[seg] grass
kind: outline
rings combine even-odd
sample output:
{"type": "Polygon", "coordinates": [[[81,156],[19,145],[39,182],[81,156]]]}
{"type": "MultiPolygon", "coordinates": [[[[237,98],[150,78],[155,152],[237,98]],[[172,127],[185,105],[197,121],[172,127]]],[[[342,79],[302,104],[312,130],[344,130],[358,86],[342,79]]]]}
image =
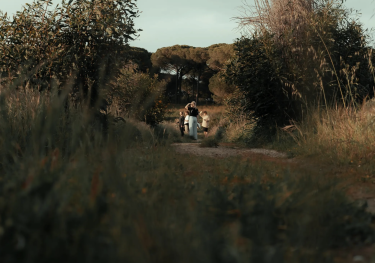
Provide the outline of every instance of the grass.
{"type": "Polygon", "coordinates": [[[315,111],[306,118],[304,122],[291,126],[289,131],[280,131],[279,137],[276,144],[276,148],[290,152],[291,155],[296,155],[308,157],[316,157],[336,165],[353,166],[358,167],[372,177],[375,171],[375,166],[373,165],[374,153],[375,129],[374,122],[375,118],[374,105],[374,101],[368,101],[361,108],[357,110],[349,108],[345,109],[331,109],[327,111],[315,111]]]}
{"type": "Polygon", "coordinates": [[[347,198],[337,179],[333,177],[328,177],[314,169],[301,171],[275,163],[234,158],[223,159],[205,158],[175,154],[169,144],[179,138],[178,131],[166,123],[155,129],[129,119],[124,122],[111,122],[111,116],[106,116],[109,125],[106,130],[101,118],[84,108],[64,108],[63,100],[55,95],[45,96],[29,90],[25,92],[3,91],[0,95],[1,106],[0,115],[0,219],[0,260],[7,263],[20,262],[199,262],[333,262],[332,249],[374,243],[373,217],[347,198]]]}

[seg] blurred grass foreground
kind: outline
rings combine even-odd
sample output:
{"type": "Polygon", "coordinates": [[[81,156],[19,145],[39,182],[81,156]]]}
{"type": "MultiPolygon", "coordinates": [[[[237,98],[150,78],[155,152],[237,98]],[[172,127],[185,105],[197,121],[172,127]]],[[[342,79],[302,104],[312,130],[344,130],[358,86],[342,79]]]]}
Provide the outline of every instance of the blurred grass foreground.
{"type": "Polygon", "coordinates": [[[128,119],[124,122],[111,119],[105,133],[95,114],[86,108],[64,107],[64,99],[51,93],[47,96],[33,90],[15,91],[3,89],[0,96],[1,105],[0,118],[1,145],[0,152],[0,260],[7,263],[22,262],[331,262],[333,249],[356,245],[366,245],[374,242],[373,217],[361,207],[349,201],[339,188],[335,179],[325,177],[315,172],[301,174],[271,163],[250,163],[235,159],[221,160],[173,154],[168,142],[175,139],[174,131],[155,129],[128,119]]]}
{"type": "MultiPolygon", "coordinates": [[[[89,0],[63,2],[59,8],[49,12],[50,0],[39,0],[27,6],[10,21],[5,14],[0,17],[0,250],[0,263],[61,263],[65,262],[96,263],[129,262],[139,263],[158,262],[232,263],[237,262],[269,263],[294,262],[334,262],[336,251],[350,247],[371,245],[375,242],[374,217],[361,206],[348,199],[343,190],[344,184],[334,177],[329,177],[313,169],[300,170],[268,161],[252,162],[238,158],[218,159],[176,154],[170,144],[179,139],[178,131],[163,121],[167,110],[163,95],[166,83],[147,71],[141,71],[127,43],[136,36],[133,19],[139,15],[133,0],[89,0]]],[[[246,119],[241,117],[237,122],[225,123],[219,119],[220,112],[213,112],[213,132],[224,126],[242,131],[225,134],[228,140],[235,141],[244,137],[246,119]]]]}

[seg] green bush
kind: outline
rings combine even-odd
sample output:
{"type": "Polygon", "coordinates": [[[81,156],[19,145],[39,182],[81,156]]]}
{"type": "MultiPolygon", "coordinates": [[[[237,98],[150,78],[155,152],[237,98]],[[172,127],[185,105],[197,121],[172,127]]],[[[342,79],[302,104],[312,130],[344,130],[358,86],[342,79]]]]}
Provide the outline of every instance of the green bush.
{"type": "Polygon", "coordinates": [[[163,121],[167,106],[163,95],[166,85],[166,81],[160,81],[157,79],[157,75],[151,76],[147,73],[139,72],[136,66],[130,64],[120,70],[120,74],[112,83],[105,96],[111,102],[110,110],[113,114],[136,119],[140,121],[143,121],[152,126],[156,125],[163,121]]]}
{"type": "Polygon", "coordinates": [[[272,44],[272,37],[268,35],[251,38],[250,39],[244,38],[236,43],[236,47],[238,56],[236,62],[231,65],[227,70],[227,75],[238,87],[239,91],[237,91],[238,95],[228,100],[227,102],[235,113],[231,115],[238,114],[238,107],[246,113],[250,120],[255,120],[257,125],[254,128],[253,133],[258,141],[262,137],[266,138],[275,134],[277,127],[284,126],[289,120],[291,116],[297,116],[293,108],[291,98],[288,98],[288,94],[284,92],[283,85],[281,81],[282,76],[286,69],[284,65],[277,60],[282,57],[280,51],[276,46],[272,44]]]}

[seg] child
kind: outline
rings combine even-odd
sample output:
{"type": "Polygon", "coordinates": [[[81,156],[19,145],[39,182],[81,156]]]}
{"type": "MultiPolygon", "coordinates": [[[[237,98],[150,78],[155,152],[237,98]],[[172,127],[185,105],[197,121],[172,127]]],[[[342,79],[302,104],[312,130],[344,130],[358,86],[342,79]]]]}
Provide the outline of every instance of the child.
{"type": "Polygon", "coordinates": [[[189,132],[189,111],[185,111],[185,117],[184,121],[185,129],[186,132],[189,132]]]}
{"type": "Polygon", "coordinates": [[[208,130],[209,126],[210,118],[207,114],[207,111],[204,111],[200,113],[201,116],[203,120],[202,123],[202,125],[205,137],[206,138],[208,134],[208,130]]]}
{"type": "Polygon", "coordinates": [[[183,116],[183,112],[180,112],[179,125],[181,133],[182,138],[184,136],[185,126],[184,124],[185,116],[183,116]]]}

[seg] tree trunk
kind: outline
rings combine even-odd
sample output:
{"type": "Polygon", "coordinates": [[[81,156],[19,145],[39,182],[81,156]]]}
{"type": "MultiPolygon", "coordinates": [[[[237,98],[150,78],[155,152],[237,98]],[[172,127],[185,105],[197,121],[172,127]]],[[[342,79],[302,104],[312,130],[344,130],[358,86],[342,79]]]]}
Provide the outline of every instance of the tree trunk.
{"type": "Polygon", "coordinates": [[[200,73],[198,73],[197,84],[197,90],[196,99],[196,103],[198,103],[199,95],[199,87],[200,73]]]}
{"type": "Polygon", "coordinates": [[[176,69],[176,85],[175,98],[175,102],[178,103],[178,79],[179,71],[180,70],[176,69]]]}
{"type": "Polygon", "coordinates": [[[181,95],[182,87],[182,79],[183,75],[182,70],[181,70],[179,78],[179,95],[181,95]]]}

